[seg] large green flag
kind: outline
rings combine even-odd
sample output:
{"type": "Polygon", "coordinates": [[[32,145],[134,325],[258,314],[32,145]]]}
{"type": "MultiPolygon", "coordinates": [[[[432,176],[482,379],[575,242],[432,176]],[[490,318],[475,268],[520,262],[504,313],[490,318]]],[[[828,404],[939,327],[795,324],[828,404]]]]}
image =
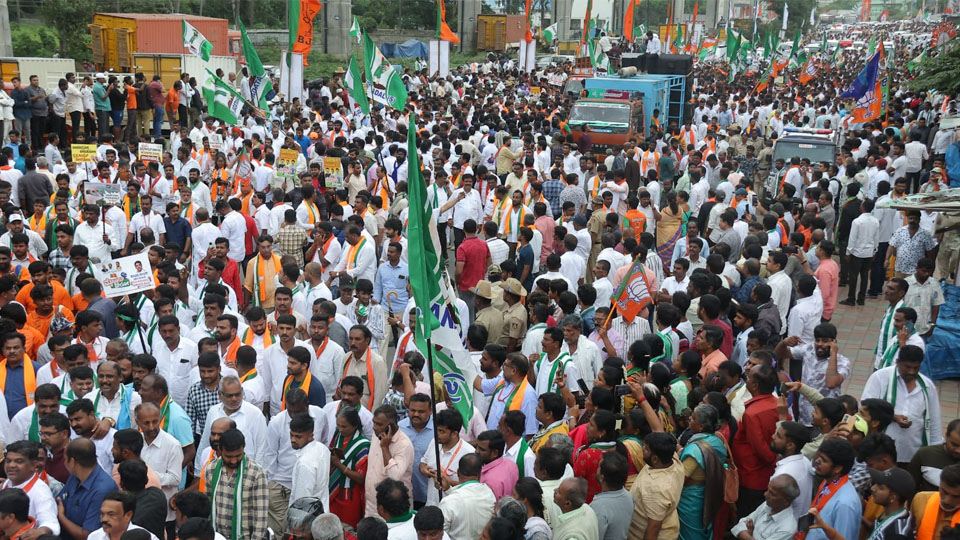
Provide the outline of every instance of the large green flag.
{"type": "Polygon", "coordinates": [[[927,55],[927,51],[925,48],[922,53],[907,63],[907,68],[910,73],[914,73],[919,70],[922,64],[926,59],[927,55]]]}
{"type": "Polygon", "coordinates": [[[876,40],[875,36],[871,36],[868,45],[867,58],[871,57],[876,51],[876,40]]]}
{"type": "Polygon", "coordinates": [[[182,22],[182,36],[184,47],[188,49],[191,53],[201,58],[206,62],[209,61],[214,46],[192,25],[184,19],[182,22]]]}
{"type": "Polygon", "coordinates": [[[375,45],[367,32],[363,31],[364,57],[364,69],[367,83],[372,86],[372,95],[374,100],[395,109],[404,109],[408,96],[405,85],[398,71],[394,69],[381,52],[375,45]]]}
{"type": "Polygon", "coordinates": [[[409,201],[408,226],[408,262],[410,283],[415,303],[420,311],[415,331],[416,339],[430,339],[433,330],[439,328],[441,322],[429,307],[442,302],[440,245],[432,206],[427,194],[427,188],[420,166],[416,141],[416,125],[410,125],[408,129],[408,197],[409,201]]]}
{"type": "Polygon", "coordinates": [[[208,114],[223,121],[229,125],[236,125],[239,121],[244,103],[242,96],[231,86],[206,68],[208,78],[203,90],[204,97],[207,103],[208,114]]]}
{"type": "Polygon", "coordinates": [[[361,110],[364,114],[369,114],[370,110],[369,103],[367,99],[365,88],[361,76],[356,56],[354,53],[351,57],[347,72],[345,76],[345,82],[350,92],[351,98],[360,106],[361,110]]]}
{"type": "Polygon", "coordinates": [[[788,58],[788,62],[794,60],[797,56],[798,50],[799,52],[802,37],[802,33],[800,28],[798,28],[795,35],[790,55],[788,58]]]}
{"type": "Polygon", "coordinates": [[[736,52],[738,44],[738,37],[736,37],[732,31],[727,31],[726,38],[726,53],[728,61],[732,61],[736,52]]]}
{"type": "Polygon", "coordinates": [[[238,19],[238,25],[241,31],[243,50],[244,57],[246,61],[249,78],[250,98],[251,103],[260,108],[267,108],[267,101],[266,97],[273,89],[272,82],[266,74],[255,48],[249,38],[243,24],[238,19]]]}

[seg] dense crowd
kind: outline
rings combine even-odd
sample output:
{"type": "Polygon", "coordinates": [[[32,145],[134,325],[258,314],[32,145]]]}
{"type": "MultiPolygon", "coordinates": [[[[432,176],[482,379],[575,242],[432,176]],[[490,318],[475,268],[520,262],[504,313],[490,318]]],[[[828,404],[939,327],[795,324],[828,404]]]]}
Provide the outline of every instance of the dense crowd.
{"type": "MultiPolygon", "coordinates": [[[[956,280],[960,227],[953,216],[888,208],[889,201],[948,188],[947,162],[960,144],[939,122],[956,108],[946,95],[908,90],[903,60],[884,68],[891,81],[887,114],[878,122],[852,123],[852,101],[837,98],[864,65],[866,53],[844,53],[840,70],[827,65],[827,50],[817,75],[804,86],[795,81],[799,66],[758,94],[755,72],[730,80],[715,61],[696,63],[694,97],[682,123],[651,118],[643,136],[598,156],[589,130],[574,136],[566,120],[576,97],[549,83],[572,76],[569,64],[520,73],[508,60],[456,67],[446,79],[406,70],[409,101],[402,110],[378,107],[365,115],[350,98],[341,73],[308,86],[303,101],[273,96],[268,109],[246,108],[237,126],[209,116],[195,79],[186,74],[169,90],[159,78],[67,75],[54,90],[41,88],[34,76],[1,94],[0,205],[7,231],[0,237],[0,425],[6,481],[0,491],[0,530],[5,540],[214,540],[261,540],[272,534],[301,539],[623,540],[960,538],[960,420],[942,419],[936,383],[919,371],[944,298],[941,284],[956,280]],[[408,186],[423,176],[452,293],[439,309],[459,334],[476,366],[472,416],[459,413],[441,377],[433,377],[412,330],[423,308],[414,303],[408,267],[408,186]],[[842,350],[835,315],[869,302],[883,304],[870,375],[860,396],[843,393],[859,351],[842,350]],[[773,159],[773,142],[795,128],[832,129],[841,135],[836,160],[773,159]],[[107,297],[96,268],[115,259],[146,252],[156,287],[120,297],[107,297]],[[87,204],[87,182],[123,185],[121,204],[87,204]],[[639,279],[650,294],[637,314],[612,301],[639,279]],[[75,162],[71,143],[96,144],[96,160],[75,162]],[[138,145],[162,143],[161,161],[143,161],[138,145]]],[[[918,52],[914,41],[880,31],[877,39],[893,39],[898,60],[918,52]]],[[[248,98],[250,81],[242,72],[227,77],[248,98]]]]}

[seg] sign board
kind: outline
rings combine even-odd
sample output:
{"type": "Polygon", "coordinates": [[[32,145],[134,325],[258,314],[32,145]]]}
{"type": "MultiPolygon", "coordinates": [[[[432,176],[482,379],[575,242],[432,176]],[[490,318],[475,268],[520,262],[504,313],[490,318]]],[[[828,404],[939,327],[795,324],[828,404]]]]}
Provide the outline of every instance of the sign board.
{"type": "Polygon", "coordinates": [[[277,162],[278,170],[280,175],[292,178],[295,174],[295,169],[298,158],[299,152],[294,149],[284,148],[280,150],[277,162]]]}
{"type": "MultiPolygon", "coordinates": [[[[210,134],[208,138],[210,147],[212,150],[219,151],[223,150],[223,139],[222,135],[215,133],[210,134]]],[[[143,153],[142,149],[143,145],[141,145],[141,157],[143,153]]]]}
{"type": "Polygon", "coordinates": [[[111,298],[153,289],[155,286],[155,282],[147,252],[143,251],[139,254],[101,262],[93,265],[94,277],[101,283],[106,297],[111,298]]]}
{"type": "Polygon", "coordinates": [[[96,151],[98,146],[94,144],[73,144],[71,146],[72,158],[73,162],[77,163],[96,162],[97,158],[96,151]]]}
{"type": "Polygon", "coordinates": [[[621,99],[626,100],[631,98],[631,92],[625,90],[603,89],[589,89],[587,97],[593,98],[610,99],[621,99]]]}
{"type": "Polygon", "coordinates": [[[144,143],[140,143],[138,147],[139,151],[139,160],[146,162],[159,162],[162,160],[163,148],[162,144],[144,143]]]}
{"type": "Polygon", "coordinates": [[[85,182],[83,186],[84,194],[84,200],[87,204],[102,205],[100,204],[121,205],[124,195],[124,184],[111,184],[95,182],[85,182]]]}
{"type": "Polygon", "coordinates": [[[542,88],[538,86],[531,86],[529,90],[531,95],[540,96],[541,92],[542,92],[542,88]]]}
{"type": "Polygon", "coordinates": [[[547,75],[547,81],[549,85],[556,86],[563,86],[565,81],[565,77],[563,74],[551,73],[547,75]]]}
{"type": "Polygon", "coordinates": [[[328,188],[339,189],[344,186],[344,176],[342,164],[340,158],[334,157],[324,157],[323,164],[323,169],[325,177],[325,186],[328,188]]]}

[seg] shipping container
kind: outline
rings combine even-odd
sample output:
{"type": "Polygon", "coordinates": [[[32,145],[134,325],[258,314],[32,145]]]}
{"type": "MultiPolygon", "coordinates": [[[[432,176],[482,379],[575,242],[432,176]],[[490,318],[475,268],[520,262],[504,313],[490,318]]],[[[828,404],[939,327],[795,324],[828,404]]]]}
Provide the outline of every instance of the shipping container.
{"type": "Polygon", "coordinates": [[[155,75],[160,75],[164,86],[169,89],[180,77],[181,73],[187,73],[197,79],[198,87],[203,87],[208,77],[206,68],[215,73],[218,68],[223,70],[225,74],[238,71],[237,59],[232,56],[211,56],[209,62],[205,62],[200,58],[190,54],[133,54],[134,62],[133,71],[143,73],[148,81],[155,75]]]}
{"type": "Polygon", "coordinates": [[[133,71],[135,54],[169,55],[185,53],[182,38],[182,21],[185,20],[198,29],[213,46],[212,54],[220,56],[238,56],[241,49],[239,36],[229,31],[227,19],[178,14],[144,14],[96,13],[89,27],[91,34],[91,47],[97,70],[125,72],[133,71]]]}
{"type": "Polygon", "coordinates": [[[525,20],[523,15],[487,14],[478,15],[477,24],[477,49],[491,51],[505,51],[509,45],[518,43],[523,39],[525,32],[524,24],[525,20]]]}
{"type": "Polygon", "coordinates": [[[13,57],[0,58],[0,76],[5,82],[9,82],[13,77],[19,77],[24,86],[29,85],[29,76],[38,75],[39,85],[49,92],[57,88],[59,79],[64,78],[68,72],[76,72],[76,63],[73,59],[29,57],[13,57]]]}

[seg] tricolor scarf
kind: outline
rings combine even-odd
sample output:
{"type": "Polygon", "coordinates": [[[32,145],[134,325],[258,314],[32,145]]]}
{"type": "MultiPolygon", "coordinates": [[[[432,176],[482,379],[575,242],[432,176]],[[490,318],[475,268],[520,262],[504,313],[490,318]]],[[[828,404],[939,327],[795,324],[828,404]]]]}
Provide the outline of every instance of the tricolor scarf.
{"type": "MultiPolygon", "coordinates": [[[[231,529],[229,540],[241,540],[243,536],[241,529],[241,510],[243,506],[242,496],[243,492],[243,484],[248,457],[244,456],[241,461],[236,473],[233,500],[233,511],[231,517],[231,529]]],[[[211,480],[210,490],[212,505],[212,520],[215,524],[217,520],[217,514],[216,491],[219,485],[222,472],[223,459],[219,458],[216,463],[211,480]]]]}

